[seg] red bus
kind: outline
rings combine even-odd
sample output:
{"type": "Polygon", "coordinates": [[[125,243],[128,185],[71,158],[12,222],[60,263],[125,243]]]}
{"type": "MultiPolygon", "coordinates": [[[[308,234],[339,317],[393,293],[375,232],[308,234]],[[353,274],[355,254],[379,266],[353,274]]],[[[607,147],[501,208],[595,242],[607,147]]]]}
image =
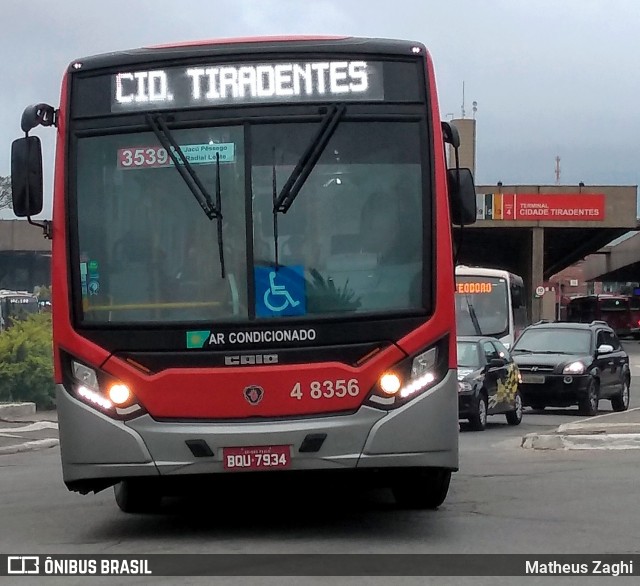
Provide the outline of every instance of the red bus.
{"type": "Polygon", "coordinates": [[[22,120],[23,137],[12,144],[12,184],[15,214],[30,217],[42,210],[41,145],[29,132],[39,124],[57,128],[53,221],[41,224],[53,241],[53,294],[55,369],[63,475],[67,488],[84,494],[114,485],[117,504],[127,513],[157,506],[170,480],[205,482],[243,472],[249,484],[257,474],[277,479],[304,472],[347,473],[391,486],[400,505],[435,508],[446,498],[451,472],[458,468],[458,426],[451,226],[475,221],[475,194],[470,170],[458,168],[456,129],[440,121],[432,63],[424,45],[415,42],[331,37],[223,40],[116,52],[73,61],[64,76],[59,109],[43,103],[25,109],[22,120]],[[444,141],[454,145],[455,168],[446,169],[444,141]]]}
{"type": "Polygon", "coordinates": [[[567,307],[567,321],[587,323],[596,320],[604,321],[620,336],[629,335],[637,331],[637,322],[634,328],[629,297],[624,295],[602,294],[576,297],[572,298],[567,307]]]}
{"type": "Polygon", "coordinates": [[[640,297],[636,295],[632,295],[628,297],[631,316],[631,335],[636,339],[640,339],[640,297]]]}

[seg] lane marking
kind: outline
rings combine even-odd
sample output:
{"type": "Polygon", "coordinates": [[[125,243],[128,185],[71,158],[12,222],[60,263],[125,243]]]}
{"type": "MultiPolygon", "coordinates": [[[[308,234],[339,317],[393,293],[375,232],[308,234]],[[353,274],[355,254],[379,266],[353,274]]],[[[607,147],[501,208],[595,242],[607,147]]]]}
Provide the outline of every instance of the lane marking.
{"type": "Polygon", "coordinates": [[[25,426],[19,427],[14,427],[0,428],[0,433],[20,433],[38,431],[45,429],[58,429],[58,424],[54,422],[44,421],[36,422],[25,426]]]}
{"type": "MultiPolygon", "coordinates": [[[[595,420],[616,415],[640,411],[640,407],[636,407],[622,412],[615,412],[607,413],[599,415],[578,420],[577,421],[564,424],[560,427],[568,427],[578,425],[585,423],[591,423],[595,420]]],[[[631,422],[624,425],[630,425],[635,422],[631,422]]]]}

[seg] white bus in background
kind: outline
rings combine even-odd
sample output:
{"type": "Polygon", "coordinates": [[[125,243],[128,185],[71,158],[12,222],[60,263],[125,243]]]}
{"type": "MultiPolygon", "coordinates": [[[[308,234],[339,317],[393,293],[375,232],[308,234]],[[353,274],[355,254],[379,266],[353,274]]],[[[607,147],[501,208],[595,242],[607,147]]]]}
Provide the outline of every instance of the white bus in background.
{"type": "Polygon", "coordinates": [[[24,319],[30,315],[38,312],[39,308],[38,299],[36,295],[23,291],[19,291],[0,289],[0,333],[10,327],[14,321],[24,319]]]}
{"type": "Polygon", "coordinates": [[[508,349],[512,347],[515,339],[521,330],[529,324],[526,309],[523,278],[505,270],[458,265],[455,270],[456,282],[456,312],[457,336],[482,335],[498,338],[508,349]]]}

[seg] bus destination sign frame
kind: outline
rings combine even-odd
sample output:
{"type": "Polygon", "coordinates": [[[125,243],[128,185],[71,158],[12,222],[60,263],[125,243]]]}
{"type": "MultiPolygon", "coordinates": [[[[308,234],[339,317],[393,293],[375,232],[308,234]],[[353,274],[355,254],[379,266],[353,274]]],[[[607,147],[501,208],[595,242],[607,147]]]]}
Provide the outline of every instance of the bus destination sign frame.
{"type": "Polygon", "coordinates": [[[232,63],[205,65],[193,65],[119,72],[111,76],[111,113],[167,108],[176,109],[231,105],[240,105],[282,102],[384,101],[383,62],[358,60],[342,60],[310,61],[232,63]]]}

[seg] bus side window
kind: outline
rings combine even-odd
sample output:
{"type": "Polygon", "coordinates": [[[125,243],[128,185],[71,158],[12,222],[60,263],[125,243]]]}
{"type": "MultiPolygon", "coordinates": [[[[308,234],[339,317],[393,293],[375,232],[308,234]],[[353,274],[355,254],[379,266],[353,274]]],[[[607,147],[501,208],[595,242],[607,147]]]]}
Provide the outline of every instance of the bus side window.
{"type": "Polygon", "coordinates": [[[524,303],[524,285],[517,283],[512,283],[511,288],[512,306],[513,312],[514,328],[515,338],[529,323],[527,315],[527,309],[524,303]]]}
{"type": "Polygon", "coordinates": [[[524,286],[516,284],[512,284],[511,289],[512,305],[514,309],[520,308],[523,303],[524,294],[523,296],[524,290],[523,292],[524,286]]]}

